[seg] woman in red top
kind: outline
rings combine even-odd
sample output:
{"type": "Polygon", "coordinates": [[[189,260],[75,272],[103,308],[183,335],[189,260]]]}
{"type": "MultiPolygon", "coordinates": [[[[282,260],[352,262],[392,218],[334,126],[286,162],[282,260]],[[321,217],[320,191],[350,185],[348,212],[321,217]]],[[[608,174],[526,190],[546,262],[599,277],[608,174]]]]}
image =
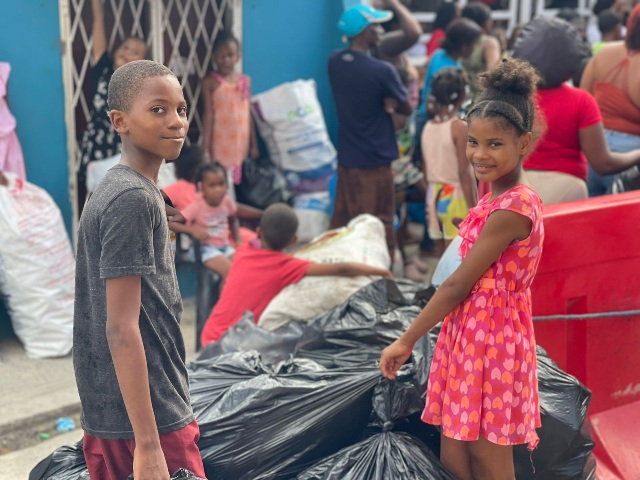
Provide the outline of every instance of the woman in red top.
{"type": "Polygon", "coordinates": [[[515,47],[514,57],[528,61],[538,70],[543,82],[538,86],[537,103],[546,120],[546,130],[533,153],[525,161],[524,166],[528,182],[537,192],[544,204],[550,204],[587,198],[587,164],[600,174],[618,173],[640,163],[640,150],[623,153],[610,151],[607,145],[603,123],[597,103],[587,92],[565,84],[572,74],[551,84],[548,80],[552,66],[545,64],[545,59],[530,53],[540,50],[529,46],[523,48],[522,42],[535,41],[541,43],[540,48],[545,48],[545,38],[555,38],[554,49],[567,49],[566,58],[579,51],[572,42],[581,42],[578,32],[564,21],[555,19],[551,21],[538,18],[532,21],[529,27],[547,28],[547,34],[535,36],[529,35],[521,37],[515,47]]]}
{"type": "MultiPolygon", "coordinates": [[[[593,95],[601,111],[608,145],[612,151],[627,151],[640,148],[640,5],[637,5],[628,18],[626,40],[619,42],[612,42],[606,45],[594,56],[585,69],[580,86],[593,95]]],[[[601,176],[590,169],[588,178],[589,194],[593,196],[610,193],[613,176],[601,176]]]]}

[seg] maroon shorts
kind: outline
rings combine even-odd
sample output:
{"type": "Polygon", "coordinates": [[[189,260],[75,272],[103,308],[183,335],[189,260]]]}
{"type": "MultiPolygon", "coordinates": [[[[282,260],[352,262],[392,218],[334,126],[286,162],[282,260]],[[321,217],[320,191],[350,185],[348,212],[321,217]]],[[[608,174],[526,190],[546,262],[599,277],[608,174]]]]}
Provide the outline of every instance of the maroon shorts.
{"type": "MultiPolygon", "coordinates": [[[[110,480],[126,480],[133,471],[133,455],[135,447],[134,439],[121,440],[117,439],[103,439],[94,437],[84,433],[83,449],[89,473],[91,479],[110,480]]],[[[199,428],[195,420],[192,423],[176,431],[160,435],[160,441],[170,473],[172,474],[181,467],[191,471],[198,477],[205,478],[204,469],[199,449],[196,444],[199,438],[199,428]]]]}

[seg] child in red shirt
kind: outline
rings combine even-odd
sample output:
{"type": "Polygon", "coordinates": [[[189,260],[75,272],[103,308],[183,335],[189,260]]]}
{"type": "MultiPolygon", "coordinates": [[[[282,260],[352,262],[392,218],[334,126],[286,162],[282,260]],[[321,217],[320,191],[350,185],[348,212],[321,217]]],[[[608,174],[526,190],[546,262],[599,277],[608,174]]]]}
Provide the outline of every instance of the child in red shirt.
{"type": "Polygon", "coordinates": [[[203,346],[210,342],[219,340],[227,330],[240,320],[246,311],[252,311],[256,323],[271,300],[287,286],[298,282],[305,276],[380,276],[391,278],[391,273],[387,270],[356,263],[319,264],[299,259],[282,251],[296,242],[296,233],[298,226],[298,219],[292,208],[285,204],[279,203],[271,206],[265,210],[257,232],[261,242],[261,249],[250,245],[244,245],[238,249],[221,295],[202,331],[201,342],[203,346]]]}

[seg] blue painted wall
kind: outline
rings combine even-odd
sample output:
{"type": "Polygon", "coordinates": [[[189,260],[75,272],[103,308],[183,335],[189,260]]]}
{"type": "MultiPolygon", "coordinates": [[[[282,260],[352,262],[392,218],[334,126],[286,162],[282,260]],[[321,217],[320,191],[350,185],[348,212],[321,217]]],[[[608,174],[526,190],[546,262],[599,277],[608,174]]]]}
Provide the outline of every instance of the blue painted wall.
{"type": "Polygon", "coordinates": [[[64,98],[59,23],[58,2],[50,0],[28,0],[30,1],[3,2],[3,25],[0,29],[0,61],[8,61],[13,66],[9,82],[9,105],[17,121],[17,130],[24,153],[28,180],[48,191],[61,209],[69,230],[71,219],[71,208],[69,194],[65,123],[64,118],[64,98]]]}
{"type": "MultiPolygon", "coordinates": [[[[63,91],[59,23],[58,2],[53,0],[31,0],[25,1],[3,2],[3,20],[0,30],[0,61],[11,62],[12,70],[9,82],[9,105],[17,121],[17,130],[23,149],[29,181],[47,190],[60,208],[69,231],[71,223],[71,208],[69,197],[66,139],[66,130],[64,120],[64,95],[63,91]]],[[[0,305],[0,336],[9,328],[5,308],[0,305]]]]}
{"type": "Polygon", "coordinates": [[[337,128],[337,120],[327,74],[327,62],[330,51],[345,47],[336,26],[339,17],[343,10],[343,0],[243,0],[243,71],[252,78],[253,93],[260,93],[282,83],[299,79],[314,79],[317,83],[319,100],[323,109],[329,132],[335,143],[337,128]]]}

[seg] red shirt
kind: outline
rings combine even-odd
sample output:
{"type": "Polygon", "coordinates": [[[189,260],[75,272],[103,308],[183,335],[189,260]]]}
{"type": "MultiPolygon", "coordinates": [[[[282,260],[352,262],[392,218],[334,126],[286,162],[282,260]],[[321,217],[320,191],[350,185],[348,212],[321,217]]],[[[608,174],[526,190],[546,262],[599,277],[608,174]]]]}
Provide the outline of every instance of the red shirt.
{"type": "Polygon", "coordinates": [[[312,262],[299,259],[281,252],[260,249],[250,245],[243,245],[236,250],[235,256],[224,287],[219,300],[215,306],[202,331],[201,340],[202,345],[212,341],[216,341],[248,311],[253,312],[256,323],[271,300],[287,286],[298,282],[303,278],[312,262]]]}
{"type": "Polygon", "coordinates": [[[594,99],[588,92],[564,84],[558,87],[538,90],[537,99],[540,109],[544,114],[547,126],[546,132],[539,142],[535,150],[524,162],[524,169],[555,171],[569,174],[587,180],[587,161],[580,147],[579,131],[602,121],[600,111],[594,99]]]}

